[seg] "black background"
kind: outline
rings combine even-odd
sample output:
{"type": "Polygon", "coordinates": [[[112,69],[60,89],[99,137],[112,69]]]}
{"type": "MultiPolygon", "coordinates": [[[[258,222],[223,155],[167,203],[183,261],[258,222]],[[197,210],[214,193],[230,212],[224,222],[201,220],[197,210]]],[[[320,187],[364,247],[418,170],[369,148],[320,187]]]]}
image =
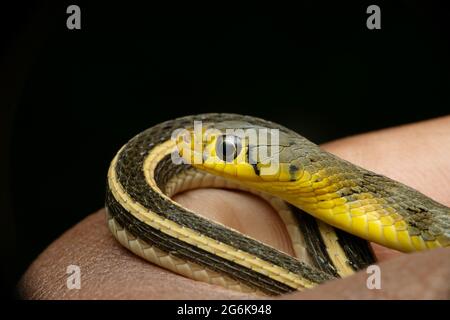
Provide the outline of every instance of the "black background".
{"type": "Polygon", "coordinates": [[[3,295],[10,296],[10,290],[33,259],[52,241],[72,225],[103,206],[104,188],[107,167],[118,148],[136,133],[159,122],[179,116],[204,112],[233,112],[258,116],[286,125],[317,143],[357,133],[449,114],[450,56],[448,25],[450,21],[448,12],[440,2],[424,1],[399,1],[390,4],[377,1],[358,4],[335,2],[303,1],[292,7],[216,7],[172,5],[168,8],[153,7],[131,2],[91,4],[72,1],[56,5],[49,2],[14,5],[1,10],[2,47],[0,64],[1,148],[1,246],[3,295]],[[382,30],[366,29],[366,9],[369,4],[379,4],[382,12],[382,30]],[[81,30],[68,30],[66,8],[70,3],[81,6],[81,30]]]}

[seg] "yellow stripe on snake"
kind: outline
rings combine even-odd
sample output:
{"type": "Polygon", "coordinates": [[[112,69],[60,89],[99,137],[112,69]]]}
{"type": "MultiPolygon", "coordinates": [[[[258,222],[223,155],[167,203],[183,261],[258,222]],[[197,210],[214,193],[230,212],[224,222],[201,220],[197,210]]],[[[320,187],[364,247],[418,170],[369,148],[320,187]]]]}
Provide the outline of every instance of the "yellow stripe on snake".
{"type": "Polygon", "coordinates": [[[115,237],[126,247],[145,259],[185,276],[236,290],[266,294],[279,294],[298,289],[311,288],[330,279],[349,275],[376,261],[367,240],[402,251],[407,252],[450,246],[450,209],[405,185],[352,164],[322,150],[318,146],[296,133],[280,125],[254,117],[231,114],[203,114],[166,121],[139,134],[122,147],[112,162],[108,174],[106,201],[109,226],[115,237]],[[231,188],[245,190],[259,195],[271,204],[285,223],[295,251],[295,258],[223,225],[192,212],[170,199],[178,192],[203,187],[231,188]]]}

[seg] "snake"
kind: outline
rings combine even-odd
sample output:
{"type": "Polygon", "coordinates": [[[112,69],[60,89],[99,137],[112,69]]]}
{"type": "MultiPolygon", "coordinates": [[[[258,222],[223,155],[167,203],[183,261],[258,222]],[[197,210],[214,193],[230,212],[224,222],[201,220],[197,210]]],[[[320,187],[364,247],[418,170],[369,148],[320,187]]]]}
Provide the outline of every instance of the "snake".
{"type": "Polygon", "coordinates": [[[182,117],[158,124],[136,135],[119,150],[110,164],[107,176],[105,204],[108,226],[115,238],[124,246],[145,260],[186,277],[238,291],[260,295],[276,295],[313,288],[330,280],[346,277],[377,262],[370,241],[405,253],[450,246],[450,209],[414,189],[387,177],[362,168],[323,150],[317,145],[295,132],[281,125],[251,116],[223,113],[209,113],[182,117]],[[174,195],[189,190],[206,187],[241,190],[259,196],[272,206],[285,226],[292,244],[294,255],[286,253],[227,226],[192,211],[173,200],[174,195]]]}

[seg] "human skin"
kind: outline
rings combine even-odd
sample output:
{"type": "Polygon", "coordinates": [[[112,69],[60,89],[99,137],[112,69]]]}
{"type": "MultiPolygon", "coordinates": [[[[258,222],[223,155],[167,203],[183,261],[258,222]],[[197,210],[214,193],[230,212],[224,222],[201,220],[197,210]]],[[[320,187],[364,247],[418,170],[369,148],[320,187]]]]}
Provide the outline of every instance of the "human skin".
{"type": "MultiPolygon", "coordinates": [[[[112,236],[106,226],[104,209],[84,219],[52,243],[30,266],[18,284],[18,292],[23,299],[247,299],[255,296],[230,291],[223,288],[191,280],[162,269],[136,256],[120,245],[112,236]],[[68,265],[78,265],[81,270],[81,290],[68,290],[66,284],[66,269],[68,265]]],[[[450,206],[450,115],[441,118],[359,135],[331,142],[321,146],[326,150],[353,163],[411,186],[446,206],[450,206]]],[[[278,298],[287,299],[450,299],[450,249],[440,249],[411,254],[404,254],[373,244],[374,251],[378,259],[381,272],[381,290],[368,290],[366,283],[368,275],[364,270],[344,279],[334,280],[308,291],[291,293],[278,298]]],[[[280,219],[266,202],[250,194],[235,191],[212,189],[199,189],[176,195],[175,200],[198,213],[225,224],[292,255],[292,250],[287,233],[280,219]]]]}

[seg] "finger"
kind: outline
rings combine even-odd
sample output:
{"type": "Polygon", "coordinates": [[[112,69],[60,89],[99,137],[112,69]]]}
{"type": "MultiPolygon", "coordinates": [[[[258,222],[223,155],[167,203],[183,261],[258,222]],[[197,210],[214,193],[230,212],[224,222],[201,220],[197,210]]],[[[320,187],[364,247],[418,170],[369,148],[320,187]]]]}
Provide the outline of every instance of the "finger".
{"type": "Polygon", "coordinates": [[[376,257],[378,262],[381,262],[389,260],[393,258],[398,257],[404,254],[404,253],[385,247],[375,243],[371,243],[372,248],[376,257]]]}
{"type": "Polygon", "coordinates": [[[189,191],[175,196],[174,200],[191,210],[214,221],[221,223],[277,249],[293,256],[294,252],[291,241],[285,226],[278,214],[270,204],[260,198],[249,193],[236,191],[209,188],[189,191]]]}
{"type": "Polygon", "coordinates": [[[450,299],[450,282],[445,280],[450,279],[450,250],[442,248],[423,252],[402,255],[393,259],[380,263],[376,274],[363,271],[357,273],[344,279],[334,280],[307,291],[293,293],[279,298],[286,299],[394,299],[450,299]],[[369,278],[372,274],[379,279],[376,287],[372,286],[373,282],[369,278]]]}

